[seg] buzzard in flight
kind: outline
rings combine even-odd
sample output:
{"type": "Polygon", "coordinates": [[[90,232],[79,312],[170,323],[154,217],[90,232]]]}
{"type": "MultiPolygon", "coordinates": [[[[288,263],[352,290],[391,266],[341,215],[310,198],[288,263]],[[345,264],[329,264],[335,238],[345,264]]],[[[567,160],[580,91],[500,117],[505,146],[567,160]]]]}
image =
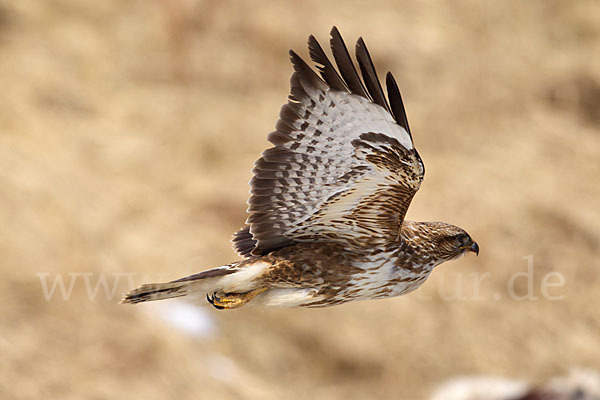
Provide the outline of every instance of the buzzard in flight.
{"type": "Polygon", "coordinates": [[[331,30],[331,48],[337,70],[313,35],[308,40],[310,57],[316,65],[319,75],[295,52],[290,51],[294,72],[291,78],[291,92],[287,103],[281,109],[276,128],[267,138],[274,146],[265,151],[255,164],[249,202],[247,225],[233,236],[233,245],[243,260],[166,283],[146,284],[128,293],[122,301],[132,303],[185,296],[197,301],[207,301],[218,309],[238,308],[248,303],[286,307],[321,307],[335,305],[350,301],[398,296],[415,290],[426,280],[435,266],[458,257],[469,251],[479,253],[478,246],[462,228],[439,222],[412,222],[403,218],[424,177],[424,166],[414,144],[399,90],[391,72],[386,75],[387,99],[378,79],[374,66],[362,38],[356,43],[356,55],[360,76],[336,27],[331,30]]]}

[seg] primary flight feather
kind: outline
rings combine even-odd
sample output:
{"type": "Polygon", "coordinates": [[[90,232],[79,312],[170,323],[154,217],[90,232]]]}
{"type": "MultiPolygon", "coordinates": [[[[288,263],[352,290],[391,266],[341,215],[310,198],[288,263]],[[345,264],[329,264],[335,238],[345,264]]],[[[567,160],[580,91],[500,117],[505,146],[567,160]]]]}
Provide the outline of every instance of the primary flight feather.
{"type": "Polygon", "coordinates": [[[373,62],[361,37],[355,46],[360,76],[336,27],[331,30],[331,48],[337,71],[314,36],[309,37],[309,51],[319,75],[295,52],[289,51],[294,70],[288,102],[281,109],[275,131],[269,134],[268,139],[274,146],[266,150],[254,165],[249,203],[247,225],[233,236],[233,246],[245,259],[167,283],[146,284],[128,293],[122,301],[131,303],[185,296],[197,301],[207,301],[218,309],[238,308],[248,303],[288,307],[298,306],[313,307],[331,306],[349,301],[397,296],[415,290],[425,281],[435,266],[471,251],[478,254],[480,248],[463,229],[446,223],[405,221],[405,214],[423,179],[424,166],[414,144],[400,93],[391,72],[386,75],[387,98],[379,81],[373,62]]]}

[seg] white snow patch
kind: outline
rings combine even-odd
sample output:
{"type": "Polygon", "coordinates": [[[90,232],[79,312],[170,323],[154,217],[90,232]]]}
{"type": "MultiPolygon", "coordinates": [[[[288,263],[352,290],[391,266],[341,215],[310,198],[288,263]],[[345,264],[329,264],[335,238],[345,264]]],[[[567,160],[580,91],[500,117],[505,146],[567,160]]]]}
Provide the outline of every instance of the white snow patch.
{"type": "Polygon", "coordinates": [[[528,391],[528,386],[526,382],[501,378],[478,376],[467,376],[452,379],[440,386],[431,397],[430,400],[503,400],[522,396],[528,391]]]}
{"type": "Polygon", "coordinates": [[[205,339],[214,336],[218,331],[218,327],[215,320],[207,310],[192,304],[175,300],[152,303],[148,304],[148,311],[152,314],[159,317],[166,323],[184,334],[200,339],[205,339]]]}

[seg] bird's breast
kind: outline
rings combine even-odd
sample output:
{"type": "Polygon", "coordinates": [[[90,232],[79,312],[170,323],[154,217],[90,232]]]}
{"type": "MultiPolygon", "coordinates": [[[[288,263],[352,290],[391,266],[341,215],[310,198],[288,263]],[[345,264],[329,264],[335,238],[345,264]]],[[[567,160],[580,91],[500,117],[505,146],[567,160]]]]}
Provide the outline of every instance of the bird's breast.
{"type": "Polygon", "coordinates": [[[417,288],[426,280],[429,275],[429,271],[418,268],[413,268],[409,265],[402,265],[402,262],[395,257],[383,254],[363,261],[355,265],[359,271],[351,275],[346,289],[340,291],[340,296],[350,297],[357,300],[361,299],[382,298],[398,296],[409,292],[417,288]]]}

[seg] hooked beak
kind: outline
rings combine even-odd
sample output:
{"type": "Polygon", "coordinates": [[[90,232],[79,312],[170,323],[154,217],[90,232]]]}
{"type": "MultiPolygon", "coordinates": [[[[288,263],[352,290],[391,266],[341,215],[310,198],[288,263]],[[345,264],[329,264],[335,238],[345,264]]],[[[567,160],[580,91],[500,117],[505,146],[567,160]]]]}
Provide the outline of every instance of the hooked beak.
{"type": "Polygon", "coordinates": [[[474,241],[470,247],[469,246],[469,251],[474,252],[477,256],[479,253],[479,247],[477,243],[475,242],[474,241]]]}

